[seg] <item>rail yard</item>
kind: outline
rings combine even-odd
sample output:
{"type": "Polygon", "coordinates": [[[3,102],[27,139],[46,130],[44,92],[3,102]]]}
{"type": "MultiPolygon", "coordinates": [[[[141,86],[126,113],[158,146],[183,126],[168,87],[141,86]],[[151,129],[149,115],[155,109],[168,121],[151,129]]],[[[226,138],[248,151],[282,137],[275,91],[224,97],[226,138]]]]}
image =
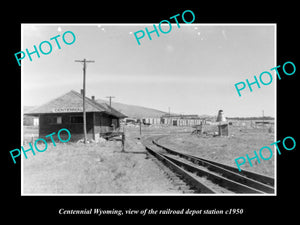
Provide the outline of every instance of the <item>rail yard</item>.
{"type": "Polygon", "coordinates": [[[249,166],[241,172],[236,168],[233,158],[237,154],[245,152],[250,152],[254,149],[258,149],[269,141],[274,140],[274,134],[264,127],[252,127],[233,125],[230,128],[230,135],[223,137],[219,135],[195,135],[191,128],[187,128],[175,131],[166,131],[156,135],[152,133],[147,136],[143,139],[143,143],[150,154],[156,158],[188,184],[195,193],[234,194],[234,193],[247,194],[275,194],[274,186],[275,182],[274,177],[274,160],[259,164],[256,160],[253,167],[249,166]]]}
{"type": "Polygon", "coordinates": [[[153,155],[167,166],[195,189],[195,193],[254,193],[258,194],[269,193],[274,193],[274,179],[270,177],[248,171],[239,172],[236,168],[230,166],[191,155],[173,150],[160,144],[159,145],[159,140],[165,136],[149,137],[144,142],[147,150],[153,155]]]}
{"type": "MultiPolygon", "coordinates": [[[[239,173],[234,164],[234,158],[247,152],[251,152],[274,140],[274,133],[270,131],[270,127],[248,126],[244,123],[232,122],[227,136],[216,135],[213,125],[206,125],[201,135],[195,132],[195,126],[139,125],[124,125],[125,143],[122,150],[122,143],[115,139],[96,142],[92,141],[85,145],[81,142],[73,143],[62,143],[54,148],[50,148],[42,154],[23,161],[23,194],[37,193],[42,194],[147,194],[193,195],[197,194],[224,195],[247,194],[275,194],[275,184],[274,175],[275,168],[274,159],[258,164],[253,162],[254,166],[246,168],[239,173]],[[37,172],[36,168],[41,168],[37,172]]],[[[27,127],[24,131],[24,141],[28,140],[38,133],[37,129],[27,127]]]]}

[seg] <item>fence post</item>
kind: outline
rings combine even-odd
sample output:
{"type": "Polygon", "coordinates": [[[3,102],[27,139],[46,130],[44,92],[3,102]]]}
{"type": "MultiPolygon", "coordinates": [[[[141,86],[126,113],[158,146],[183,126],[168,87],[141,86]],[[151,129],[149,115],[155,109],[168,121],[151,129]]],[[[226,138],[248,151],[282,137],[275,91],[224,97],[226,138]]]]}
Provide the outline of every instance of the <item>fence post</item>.
{"type": "Polygon", "coordinates": [[[125,134],[123,131],[122,136],[122,152],[125,152],[125,134]]]}

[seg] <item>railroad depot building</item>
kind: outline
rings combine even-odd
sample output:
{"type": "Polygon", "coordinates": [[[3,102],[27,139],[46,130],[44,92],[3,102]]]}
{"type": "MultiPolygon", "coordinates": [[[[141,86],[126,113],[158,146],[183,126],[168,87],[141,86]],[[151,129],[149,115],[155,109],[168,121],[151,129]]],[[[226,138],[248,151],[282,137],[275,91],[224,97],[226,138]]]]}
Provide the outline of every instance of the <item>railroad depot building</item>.
{"type": "MultiPolygon", "coordinates": [[[[39,137],[42,138],[54,132],[57,133],[61,128],[65,128],[69,130],[71,134],[71,141],[76,141],[84,137],[83,130],[83,95],[73,90],[63,95],[24,114],[25,115],[34,116],[39,118],[39,137]]],[[[85,97],[86,122],[87,138],[95,140],[105,133],[117,130],[120,126],[120,119],[127,117],[125,115],[106,104],[96,102],[94,95],[92,99],[85,97]]]]}

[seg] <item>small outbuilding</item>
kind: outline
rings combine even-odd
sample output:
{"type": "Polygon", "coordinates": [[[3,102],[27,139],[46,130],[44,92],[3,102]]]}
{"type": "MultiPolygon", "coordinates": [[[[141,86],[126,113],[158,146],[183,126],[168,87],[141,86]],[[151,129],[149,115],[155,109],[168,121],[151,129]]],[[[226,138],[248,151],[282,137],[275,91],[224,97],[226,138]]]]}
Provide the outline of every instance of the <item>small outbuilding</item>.
{"type": "MultiPolygon", "coordinates": [[[[71,134],[71,141],[76,141],[84,137],[83,130],[83,94],[72,90],[67,93],[24,114],[25,115],[34,116],[39,118],[39,137],[44,137],[63,128],[65,128],[69,130],[71,134]]],[[[86,125],[87,135],[87,139],[96,139],[100,136],[104,135],[109,132],[119,129],[120,125],[120,119],[127,117],[127,116],[106,104],[96,102],[94,97],[91,99],[85,96],[86,125]]]]}
{"type": "Polygon", "coordinates": [[[219,132],[217,133],[221,136],[228,136],[229,134],[228,123],[223,123],[225,124],[219,124],[218,126],[219,132]]]}

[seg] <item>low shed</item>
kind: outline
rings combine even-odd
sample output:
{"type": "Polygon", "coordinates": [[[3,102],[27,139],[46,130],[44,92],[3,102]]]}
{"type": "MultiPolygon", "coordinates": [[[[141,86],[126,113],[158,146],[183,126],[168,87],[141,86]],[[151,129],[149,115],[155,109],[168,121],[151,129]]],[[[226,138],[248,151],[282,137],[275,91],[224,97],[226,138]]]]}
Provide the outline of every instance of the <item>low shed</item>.
{"type": "Polygon", "coordinates": [[[222,136],[228,136],[229,134],[229,132],[228,127],[229,127],[227,123],[222,124],[218,125],[219,131],[219,135],[222,136]]]}

